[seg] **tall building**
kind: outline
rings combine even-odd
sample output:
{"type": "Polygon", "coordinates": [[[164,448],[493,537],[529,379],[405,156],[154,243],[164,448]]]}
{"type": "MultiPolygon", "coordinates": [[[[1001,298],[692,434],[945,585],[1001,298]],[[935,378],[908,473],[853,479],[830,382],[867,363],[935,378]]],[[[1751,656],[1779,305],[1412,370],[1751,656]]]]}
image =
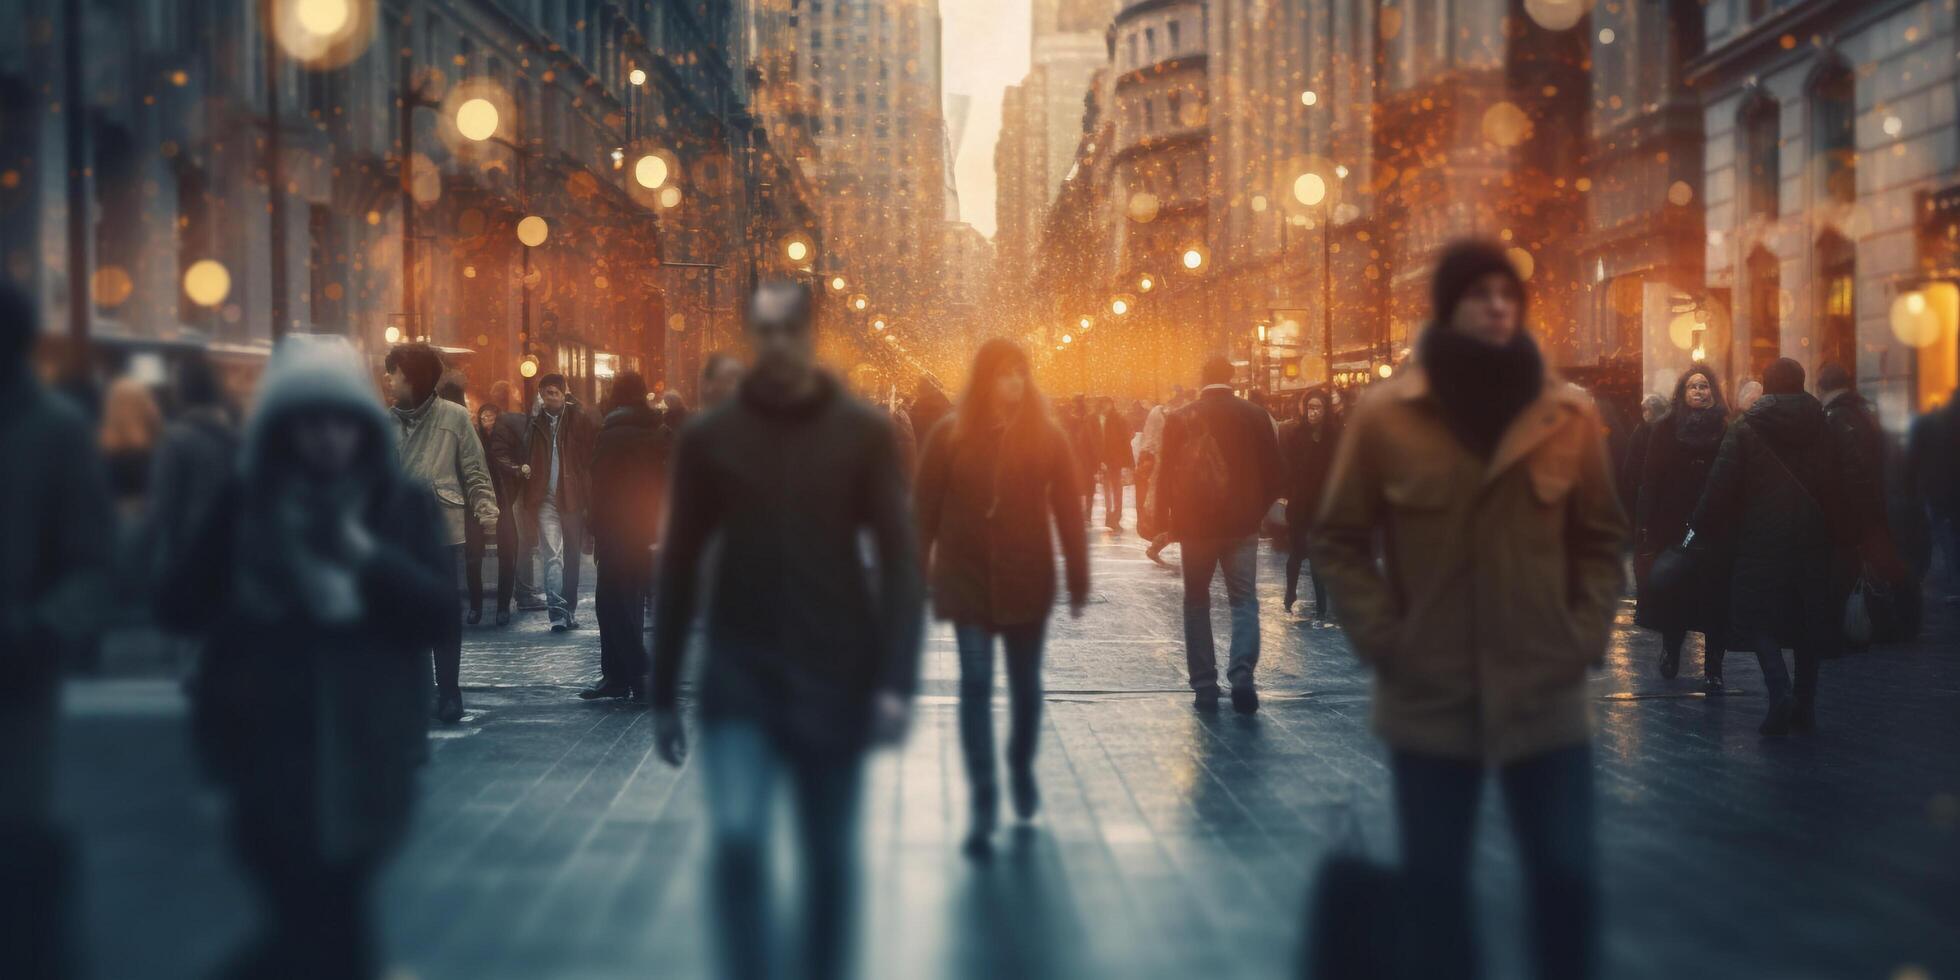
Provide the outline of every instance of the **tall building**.
{"type": "Polygon", "coordinates": [[[1085,102],[1093,77],[1109,60],[1106,33],[1111,17],[1111,0],[1035,0],[1031,9],[1030,71],[1003,99],[1001,139],[996,152],[997,205],[997,247],[1005,279],[1023,280],[1034,264],[1039,229],[1070,171],[1084,127],[1085,102]]]}
{"type": "Polygon", "coordinates": [[[825,279],[844,277],[850,295],[867,297],[863,317],[882,316],[903,324],[921,319],[940,270],[947,161],[941,92],[940,17],[936,0],[792,1],[803,43],[797,69],[817,114],[818,173],[824,245],[813,266],[825,279]]]}
{"type": "Polygon", "coordinates": [[[1695,338],[1731,377],[1757,376],[1777,356],[1802,361],[1813,378],[1823,363],[1836,362],[1851,370],[1889,429],[1903,428],[1912,412],[1951,396],[1955,379],[1956,284],[1960,284],[1960,181],[1956,181],[1956,26],[1950,6],[1928,0],[1884,0],[1858,4],[1716,0],[1704,9],[1705,52],[1690,65],[1690,77],[1702,100],[1705,173],[1699,198],[1706,222],[1706,308],[1731,314],[1711,317],[1695,338]]]}

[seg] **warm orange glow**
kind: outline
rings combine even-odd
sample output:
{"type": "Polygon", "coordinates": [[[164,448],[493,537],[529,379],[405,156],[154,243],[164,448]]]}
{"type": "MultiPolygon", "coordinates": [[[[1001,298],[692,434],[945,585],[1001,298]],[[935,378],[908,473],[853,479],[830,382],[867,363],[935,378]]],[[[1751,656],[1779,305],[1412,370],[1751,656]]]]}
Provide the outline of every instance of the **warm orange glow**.
{"type": "Polygon", "coordinates": [[[402,333],[399,327],[390,324],[384,331],[383,336],[384,342],[392,345],[400,342],[402,338],[402,333]]]}
{"type": "Polygon", "coordinates": [[[1147,273],[1138,278],[1138,287],[1141,292],[1150,292],[1155,286],[1155,278],[1147,273]]]}
{"type": "Polygon", "coordinates": [[[1310,207],[1316,206],[1324,200],[1326,195],[1326,185],[1324,180],[1318,173],[1308,172],[1300,175],[1294,180],[1293,193],[1299,204],[1310,207]]]}
{"type": "Polygon", "coordinates": [[[1188,247],[1181,253],[1180,262],[1183,268],[1189,272],[1198,272],[1204,268],[1208,260],[1208,256],[1205,249],[1197,244],[1188,247]]]}
{"type": "Polygon", "coordinates": [[[848,284],[845,278],[841,276],[833,276],[829,281],[829,288],[834,292],[841,292],[847,288],[848,284]]]}
{"type": "Polygon", "coordinates": [[[539,373],[539,361],[535,355],[526,355],[519,360],[518,369],[520,376],[527,379],[534,378],[539,373]]]}
{"type": "Polygon", "coordinates": [[[183,278],[183,288],[186,295],[192,302],[204,307],[215,307],[225,300],[231,287],[231,279],[228,269],[220,262],[210,259],[202,259],[192,264],[186,271],[183,278]]]}
{"type": "Polygon", "coordinates": [[[812,247],[807,240],[798,237],[790,239],[784,243],[784,254],[791,262],[798,263],[806,261],[812,253],[812,247]]]}
{"type": "Polygon", "coordinates": [[[487,140],[494,136],[500,123],[500,114],[495,104],[488,99],[479,97],[467,100],[458,107],[455,121],[458,132],[470,140],[479,142],[487,140]]]}
{"type": "Polygon", "coordinates": [[[636,86],[644,85],[647,78],[646,73],[643,69],[635,68],[629,72],[629,79],[630,83],[636,86]]]}
{"type": "Polygon", "coordinates": [[[669,171],[666,161],[657,155],[648,154],[643,156],[636,162],[634,170],[636,181],[642,186],[649,189],[657,189],[667,182],[669,171]]]}
{"type": "Polygon", "coordinates": [[[541,246],[549,236],[549,226],[545,219],[535,215],[524,217],[517,225],[517,237],[522,244],[531,247],[541,246]]]}

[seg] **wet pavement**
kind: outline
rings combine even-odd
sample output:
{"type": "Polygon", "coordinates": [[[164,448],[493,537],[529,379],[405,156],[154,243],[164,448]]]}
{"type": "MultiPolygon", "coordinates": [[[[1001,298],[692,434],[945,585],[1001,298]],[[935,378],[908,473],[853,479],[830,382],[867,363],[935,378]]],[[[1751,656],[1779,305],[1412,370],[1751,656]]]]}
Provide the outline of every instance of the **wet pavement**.
{"type": "MultiPolygon", "coordinates": [[[[1307,886],[1320,859],[1355,842],[1386,859],[1393,851],[1383,753],[1366,729],[1368,683],[1340,635],[1280,610],[1281,557],[1261,554],[1264,709],[1254,717],[1194,714],[1184,685],[1177,574],[1147,561],[1135,536],[1092,531],[1095,597],[1082,620],[1053,622],[1039,773],[1046,811],[986,865],[959,856],[966,804],[955,722],[957,658],[943,623],[929,634],[916,727],[906,744],[875,758],[865,804],[863,971],[868,977],[1264,977],[1297,975],[1307,886]]],[[[1696,653],[1673,682],[1658,677],[1654,637],[1631,628],[1628,601],[1607,667],[1594,680],[1609,977],[1939,977],[1960,974],[1960,617],[1936,603],[1923,639],[1826,664],[1817,737],[1767,743],[1754,733],[1763,706],[1753,658],[1729,657],[1730,695],[1702,698],[1696,653]]],[[[701,870],[706,837],[695,765],[672,771],[652,757],[645,714],[621,703],[582,703],[572,695],[596,673],[597,633],[587,630],[552,635],[541,613],[522,614],[510,629],[469,628],[463,677],[470,711],[462,726],[437,731],[416,832],[384,885],[380,913],[397,976],[429,978],[706,976],[710,929],[701,870]]],[[[253,904],[224,847],[222,809],[197,783],[177,687],[166,679],[77,680],[67,689],[63,800],[85,847],[85,949],[93,977],[206,977],[251,928],[253,904]]],[[[1522,918],[1515,857],[1495,794],[1486,794],[1477,859],[1489,976],[1520,976],[1522,918]]],[[[1214,605],[1222,656],[1226,629],[1222,591],[1214,605]]]]}

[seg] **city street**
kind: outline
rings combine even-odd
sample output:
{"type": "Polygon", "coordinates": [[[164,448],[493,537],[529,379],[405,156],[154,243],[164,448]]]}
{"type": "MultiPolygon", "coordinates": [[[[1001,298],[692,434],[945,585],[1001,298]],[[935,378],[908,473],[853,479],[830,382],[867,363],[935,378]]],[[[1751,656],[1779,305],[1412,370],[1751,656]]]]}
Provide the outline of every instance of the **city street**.
{"type": "MultiPolygon", "coordinates": [[[[1092,532],[1096,598],[1081,621],[1056,621],[1039,771],[1047,810],[1030,829],[1008,834],[990,866],[959,856],[966,806],[955,723],[957,659],[943,623],[929,637],[916,728],[902,749],[876,757],[865,803],[864,957],[869,977],[1264,977],[1295,973],[1310,872],[1330,849],[1354,842],[1345,808],[1359,815],[1360,844],[1382,858],[1393,854],[1382,751],[1366,731],[1367,686],[1337,630],[1320,631],[1278,609],[1280,561],[1268,553],[1262,567],[1265,708],[1255,717],[1195,715],[1183,687],[1176,575],[1145,560],[1135,536],[1092,532]]],[[[1754,733],[1762,706],[1756,667],[1732,656],[1730,697],[1704,700],[1693,654],[1673,683],[1656,676],[1654,640],[1624,625],[1595,687],[1610,976],[1940,977],[1960,968],[1960,769],[1946,750],[1960,734],[1955,608],[1940,605],[1927,638],[1826,666],[1819,737],[1768,744],[1754,733]]],[[[466,723],[436,731],[417,831],[385,885],[381,917],[400,978],[705,976],[710,953],[700,783],[693,765],[676,772],[652,757],[645,714],[621,702],[584,703],[572,695],[595,671],[597,631],[552,635],[537,612],[505,631],[470,629],[465,654],[466,723]]],[[[194,783],[181,696],[167,679],[75,681],[66,698],[64,805],[86,848],[86,961],[94,977],[205,977],[250,928],[251,902],[225,848],[220,810],[194,783]]],[[[1482,915],[1494,977],[1521,974],[1520,909],[1512,846],[1491,793],[1481,825],[1482,915]]]]}

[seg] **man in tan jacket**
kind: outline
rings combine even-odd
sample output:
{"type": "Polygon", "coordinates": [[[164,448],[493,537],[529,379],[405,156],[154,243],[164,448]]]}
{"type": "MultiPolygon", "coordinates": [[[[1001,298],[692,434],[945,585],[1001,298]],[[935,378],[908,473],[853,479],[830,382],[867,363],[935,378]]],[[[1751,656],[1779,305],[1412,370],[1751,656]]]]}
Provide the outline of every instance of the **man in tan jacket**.
{"type": "Polygon", "coordinates": [[[1432,282],[1433,321],[1420,339],[1415,364],[1369,393],[1350,414],[1313,540],[1313,562],[1326,575],[1357,654],[1375,670],[1373,726],[1389,745],[1404,867],[1397,976],[1475,976],[1476,956],[1470,934],[1468,867],[1477,802],[1487,769],[1495,768],[1525,865],[1535,923],[1537,976],[1570,980],[1592,975],[1597,930],[1587,669],[1603,657],[1622,580],[1619,552],[1626,533],[1597,417],[1588,397],[1550,374],[1523,323],[1524,284],[1496,245],[1463,242],[1445,251],[1432,282]],[[1384,540],[1385,564],[1376,565],[1376,536],[1384,540]]]}

